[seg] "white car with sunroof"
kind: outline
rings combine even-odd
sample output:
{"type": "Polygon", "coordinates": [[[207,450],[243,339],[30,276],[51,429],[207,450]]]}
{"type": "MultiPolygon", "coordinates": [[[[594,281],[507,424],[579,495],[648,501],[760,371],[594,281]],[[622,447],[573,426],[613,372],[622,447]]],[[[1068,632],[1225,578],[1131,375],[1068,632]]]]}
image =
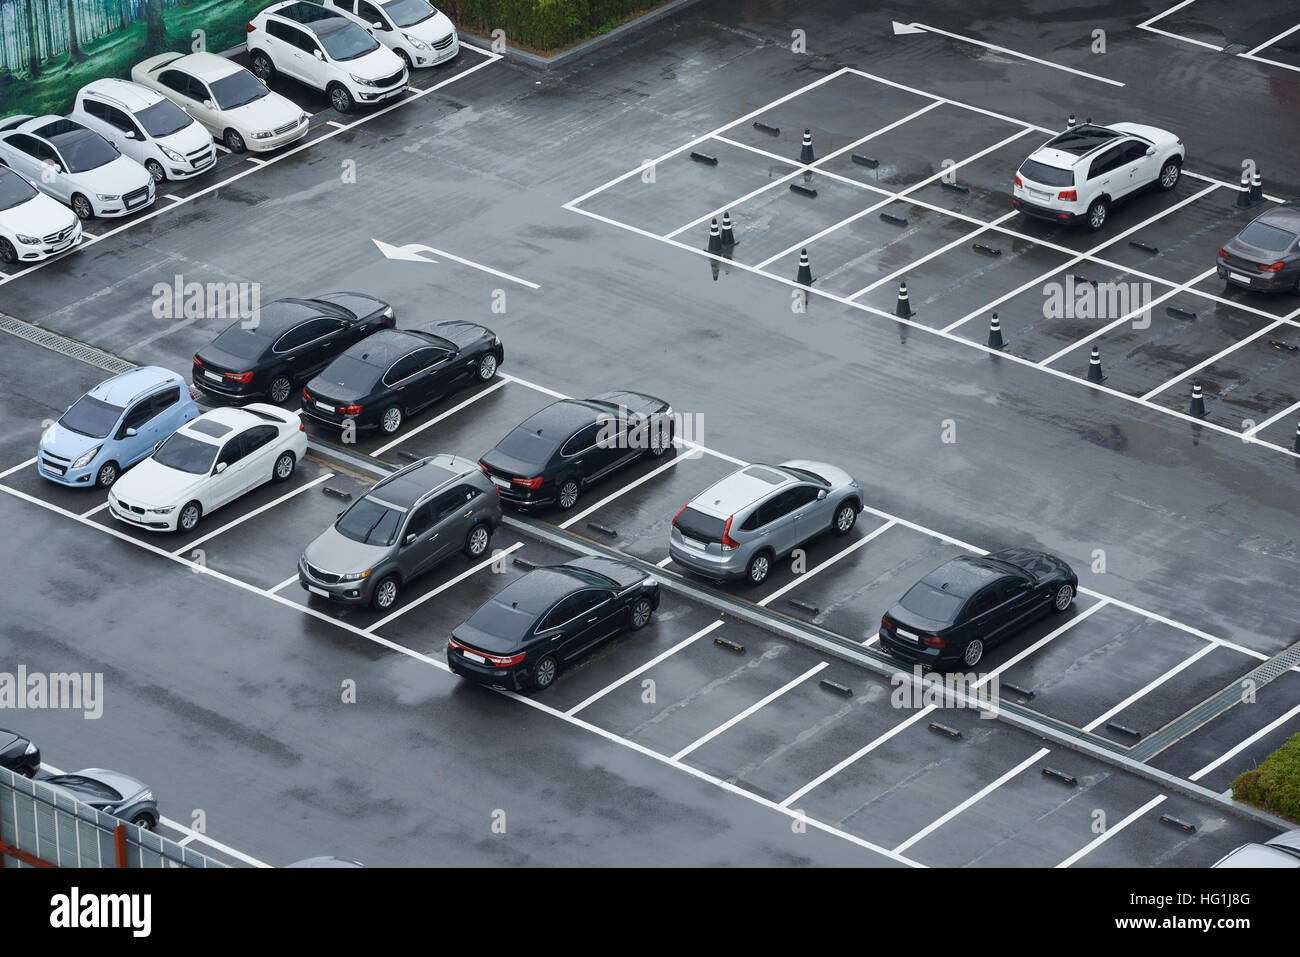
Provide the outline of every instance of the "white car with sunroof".
{"type": "Polygon", "coordinates": [[[404,62],[408,70],[438,65],[454,59],[459,51],[458,35],[450,18],[426,0],[322,0],[326,9],[335,10],[358,23],[377,40],[398,55],[404,62]]]}

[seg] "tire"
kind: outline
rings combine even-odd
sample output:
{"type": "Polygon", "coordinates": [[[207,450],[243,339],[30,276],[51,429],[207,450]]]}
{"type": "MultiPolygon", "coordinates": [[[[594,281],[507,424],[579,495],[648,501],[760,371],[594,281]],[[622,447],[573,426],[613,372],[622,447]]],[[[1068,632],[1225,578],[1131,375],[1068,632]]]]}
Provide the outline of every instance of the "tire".
{"type": "Polygon", "coordinates": [[[87,221],[94,218],[94,210],[93,206],[85,196],[79,193],[75,193],[71,198],[71,205],[74,212],[82,221],[87,221]]]}
{"type": "Polygon", "coordinates": [[[15,246],[6,238],[0,236],[0,263],[7,265],[18,262],[18,255],[15,246]]]}
{"type": "Polygon", "coordinates": [[[751,559],[746,568],[746,580],[747,584],[755,586],[762,584],[769,577],[772,561],[772,556],[769,550],[760,550],[751,559]]]}
{"type": "Polygon", "coordinates": [[[403,423],[404,419],[404,413],[400,406],[391,406],[384,411],[381,415],[380,422],[380,428],[385,434],[392,435],[398,431],[403,423]]]}
{"type": "Polygon", "coordinates": [[[167,181],[166,173],[161,164],[156,159],[147,159],[144,165],[146,169],[150,174],[157,186],[167,181]]]}
{"type": "Polygon", "coordinates": [[[486,553],[490,545],[492,531],[490,526],[484,523],[477,523],[469,530],[464,547],[465,554],[471,558],[478,558],[486,553]]]}
{"type": "Polygon", "coordinates": [[[409,76],[413,72],[414,66],[410,56],[403,50],[395,50],[397,54],[402,61],[409,76]]]}
{"type": "Polygon", "coordinates": [[[848,499],[841,503],[837,508],[832,523],[832,528],[836,535],[844,535],[851,531],[855,524],[857,515],[860,510],[859,504],[856,500],[848,499]]]}
{"type": "Polygon", "coordinates": [[[276,76],[276,68],[268,56],[263,51],[256,51],[252,54],[250,62],[251,70],[264,84],[269,84],[276,76]]]}
{"type": "Polygon", "coordinates": [[[177,520],[177,531],[192,532],[202,518],[202,506],[197,501],[191,501],[182,507],[177,520]]]}
{"type": "Polygon", "coordinates": [[[560,511],[568,511],[576,505],[580,492],[580,488],[576,479],[571,478],[564,481],[560,487],[557,497],[557,505],[560,511]]]}
{"type": "Polygon", "coordinates": [[[268,397],[273,404],[280,404],[288,400],[293,391],[293,380],[288,374],[279,374],[272,382],[268,391],[268,397]]]}
{"type": "Polygon", "coordinates": [[[331,103],[335,110],[341,114],[351,113],[355,108],[355,102],[350,92],[343,86],[339,84],[332,84],[327,90],[331,103]]]}
{"type": "Polygon", "coordinates": [[[533,685],[538,690],[544,690],[552,685],[558,671],[558,665],[553,655],[547,654],[539,660],[533,672],[533,685]]]}
{"type": "Polygon", "coordinates": [[[1098,198],[1091,203],[1086,214],[1085,220],[1089,231],[1096,232],[1104,226],[1108,217],[1109,203],[1103,198],[1098,198]]]}
{"type": "Polygon", "coordinates": [[[653,604],[649,598],[644,596],[637,599],[631,609],[631,627],[633,631],[642,629],[650,622],[653,612],[653,604]]]}
{"type": "Polygon", "coordinates": [[[141,812],[131,819],[130,823],[151,831],[155,828],[156,823],[151,815],[145,812],[141,812]]]}
{"type": "Polygon", "coordinates": [[[401,589],[399,581],[395,575],[389,575],[380,581],[376,586],[372,595],[371,604],[376,610],[386,611],[392,608],[396,603],[401,589]]]}
{"type": "Polygon", "coordinates": [[[1170,191],[1176,186],[1180,178],[1181,164],[1177,158],[1169,158],[1162,166],[1156,181],[1157,188],[1163,191],[1170,191]]]}
{"type": "Polygon", "coordinates": [[[247,147],[243,137],[237,130],[231,128],[226,130],[223,136],[223,141],[228,150],[234,154],[240,154],[246,151],[247,147]]]}
{"type": "Polygon", "coordinates": [[[489,352],[482,357],[478,364],[476,375],[479,381],[486,382],[492,379],[496,372],[498,364],[495,354],[489,352]]]}
{"type": "Polygon", "coordinates": [[[666,454],[673,447],[674,427],[670,421],[665,432],[662,427],[653,426],[653,436],[650,443],[649,452],[652,457],[659,458],[666,454]]]}
{"type": "Polygon", "coordinates": [[[120,469],[115,461],[108,461],[101,466],[96,476],[95,487],[102,489],[108,489],[115,483],[120,476],[120,469]]]}
{"type": "Polygon", "coordinates": [[[1074,588],[1068,583],[1064,583],[1057,591],[1053,599],[1053,612],[1059,614],[1065,612],[1073,602],[1075,594],[1074,588]]]}
{"type": "Polygon", "coordinates": [[[281,454],[275,461],[273,468],[272,479],[273,482],[283,482],[288,480],[293,474],[296,464],[296,458],[292,452],[286,451],[281,454]]]}
{"type": "Polygon", "coordinates": [[[966,646],[963,652],[963,661],[967,667],[973,667],[977,665],[983,657],[984,649],[984,645],[982,641],[978,639],[972,639],[966,646]]]}

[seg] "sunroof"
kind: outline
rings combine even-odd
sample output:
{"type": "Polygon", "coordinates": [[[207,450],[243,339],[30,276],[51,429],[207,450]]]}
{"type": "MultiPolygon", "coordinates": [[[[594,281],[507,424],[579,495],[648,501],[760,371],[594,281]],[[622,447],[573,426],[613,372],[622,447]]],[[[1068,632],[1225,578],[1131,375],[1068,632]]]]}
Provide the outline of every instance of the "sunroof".
{"type": "Polygon", "coordinates": [[[1047,146],[1077,155],[1083,155],[1119,136],[1117,132],[1103,127],[1089,126],[1085,125],[1065,132],[1052,139],[1047,146]]]}
{"type": "Polygon", "coordinates": [[[300,2],[274,12],[289,19],[305,24],[339,17],[338,13],[327,9],[321,5],[300,2]]]}
{"type": "Polygon", "coordinates": [[[201,418],[190,423],[189,428],[196,432],[210,436],[210,437],[219,438],[231,432],[232,428],[230,426],[219,423],[209,419],[203,419],[201,418]]]}
{"type": "Polygon", "coordinates": [[[744,474],[761,480],[770,484],[778,485],[788,481],[788,477],[771,469],[765,468],[761,466],[752,466],[744,471],[744,474]]]}

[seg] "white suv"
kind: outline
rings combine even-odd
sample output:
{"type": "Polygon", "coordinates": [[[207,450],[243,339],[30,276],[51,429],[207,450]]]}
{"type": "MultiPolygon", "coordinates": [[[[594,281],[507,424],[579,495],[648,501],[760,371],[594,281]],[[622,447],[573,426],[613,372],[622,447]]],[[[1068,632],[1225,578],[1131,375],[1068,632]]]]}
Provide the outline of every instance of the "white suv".
{"type": "Polygon", "coordinates": [[[322,0],[324,8],[338,11],[358,23],[403,60],[408,70],[440,64],[455,58],[459,51],[458,35],[450,19],[425,0],[322,0]]]}
{"type": "Polygon", "coordinates": [[[1013,204],[1024,215],[1068,224],[1082,219],[1090,230],[1097,231],[1105,224],[1111,204],[1153,184],[1163,191],[1172,190],[1179,180],[1185,150],[1180,139],[1166,130],[1132,123],[1119,123],[1106,127],[1085,123],[1058,134],[1037,150],[1023,163],[1014,177],[1013,204]]]}
{"type": "Polygon", "coordinates": [[[246,39],[252,71],[266,84],[279,73],[327,93],[334,108],[341,113],[350,113],[359,103],[372,104],[395,98],[405,90],[408,78],[407,68],[396,54],[377,41],[353,20],[320,5],[302,0],[290,0],[267,8],[250,22],[246,39]]]}
{"type": "Polygon", "coordinates": [[[171,180],[189,179],[214,166],[216,152],[211,136],[201,124],[157,91],[129,81],[115,78],[103,78],[86,85],[78,92],[72,118],[103,136],[124,155],[144,166],[158,184],[171,180]]]}

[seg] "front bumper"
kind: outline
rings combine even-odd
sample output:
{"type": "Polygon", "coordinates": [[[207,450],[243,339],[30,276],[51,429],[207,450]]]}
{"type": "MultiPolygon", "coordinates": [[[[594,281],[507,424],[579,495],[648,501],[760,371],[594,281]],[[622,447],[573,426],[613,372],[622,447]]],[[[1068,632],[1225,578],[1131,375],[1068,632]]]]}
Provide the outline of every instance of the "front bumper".
{"type": "Polygon", "coordinates": [[[332,602],[347,605],[365,605],[370,603],[373,583],[378,577],[372,574],[363,579],[344,582],[326,582],[310,573],[300,558],[298,569],[300,586],[310,594],[332,602]]]}
{"type": "Polygon", "coordinates": [[[77,247],[81,243],[83,236],[81,225],[79,219],[71,228],[71,232],[66,238],[53,241],[48,243],[43,240],[35,244],[28,244],[19,242],[15,239],[13,243],[19,262],[36,262],[69,251],[77,247]]]}
{"type": "Polygon", "coordinates": [[[310,127],[310,117],[300,121],[296,127],[284,133],[264,139],[258,139],[251,133],[242,133],[246,149],[251,152],[265,152],[276,149],[300,139],[306,135],[310,127]]]}
{"type": "Polygon", "coordinates": [[[73,468],[70,461],[53,457],[42,448],[37,455],[37,473],[44,479],[70,487],[89,487],[93,484],[101,462],[102,453],[87,466],[79,468],[73,468]]]}
{"type": "Polygon", "coordinates": [[[448,49],[441,50],[431,47],[425,50],[418,50],[410,46],[406,48],[408,55],[412,57],[412,62],[415,67],[429,67],[448,62],[457,56],[460,48],[458,37],[452,43],[448,49]]]}
{"type": "Polygon", "coordinates": [[[208,154],[183,164],[178,164],[169,158],[165,169],[168,180],[186,180],[194,178],[214,168],[217,155],[215,146],[209,148],[208,154]]]}
{"type": "Polygon", "coordinates": [[[155,531],[175,531],[180,511],[179,506],[166,515],[146,510],[136,511],[144,507],[126,505],[110,493],[108,504],[110,514],[118,520],[135,527],[155,531]]]}
{"type": "Polygon", "coordinates": [[[410,78],[406,75],[400,83],[390,89],[379,89],[354,85],[352,89],[352,94],[358,103],[369,104],[378,104],[392,99],[401,94],[407,87],[410,78]]]}
{"type": "Polygon", "coordinates": [[[156,198],[155,184],[150,176],[146,194],[140,198],[128,199],[140,190],[125,194],[118,200],[105,202],[100,200],[96,197],[92,202],[96,216],[104,218],[117,218],[129,215],[147,208],[152,205],[156,198]]]}

